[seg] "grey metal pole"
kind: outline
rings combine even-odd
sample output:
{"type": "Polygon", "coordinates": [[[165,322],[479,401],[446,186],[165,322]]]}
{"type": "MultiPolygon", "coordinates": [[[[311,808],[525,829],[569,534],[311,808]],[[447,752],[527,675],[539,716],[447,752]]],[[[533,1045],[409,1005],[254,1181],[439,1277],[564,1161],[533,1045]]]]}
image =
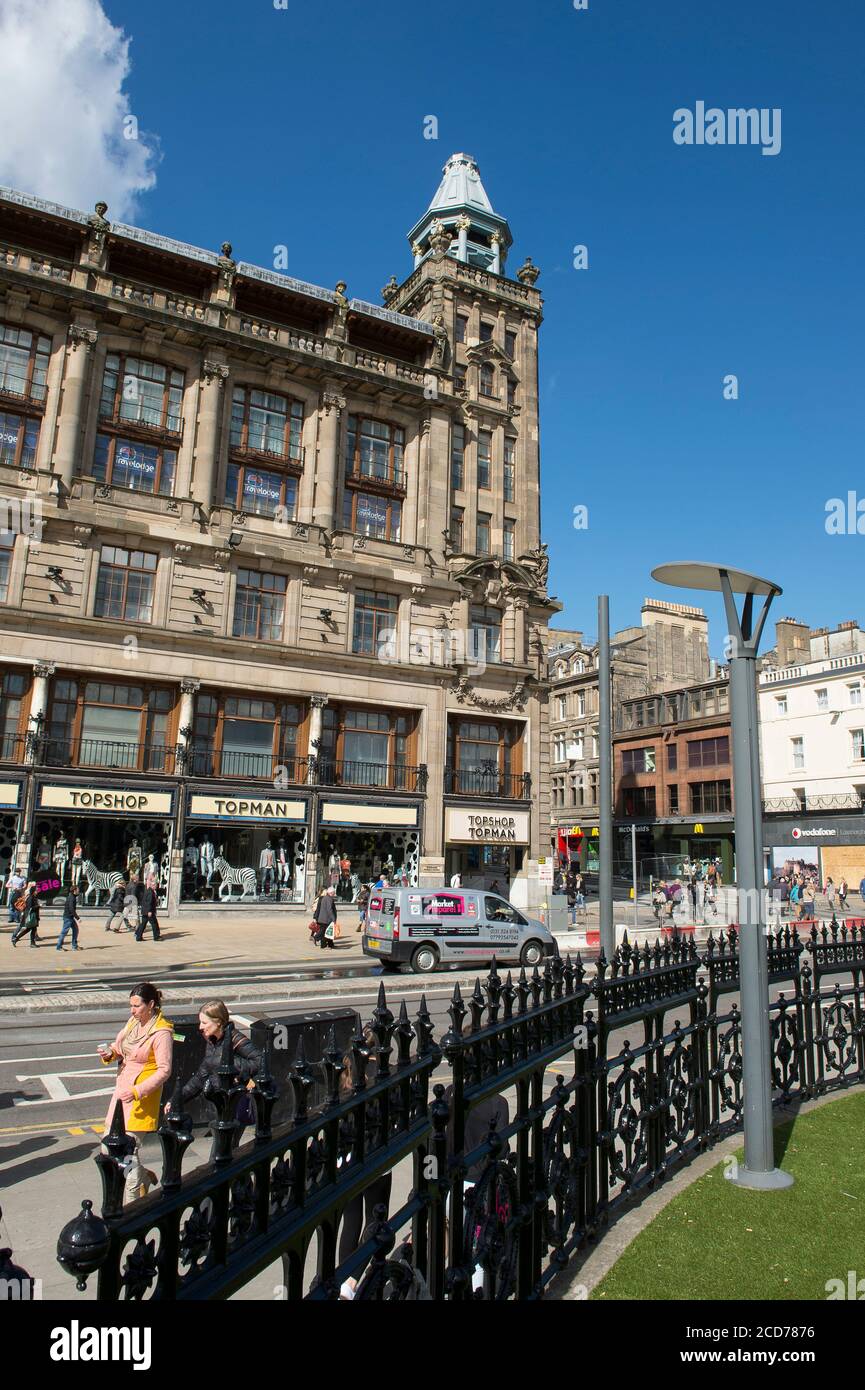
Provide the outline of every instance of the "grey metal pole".
{"type": "Polygon", "coordinates": [[[638,925],[638,891],[637,868],[636,841],[636,826],[632,823],[631,830],[632,852],[632,870],[634,901],[634,920],[633,924],[636,932],[638,925]]]}
{"type": "Polygon", "coordinates": [[[612,779],[612,736],[609,597],[603,594],[598,600],[599,738],[599,904],[600,948],[607,960],[611,959],[615,951],[615,938],[613,920],[612,872],[613,836],[612,779]]]}
{"type": "MultiPolygon", "coordinates": [[[[751,639],[749,607],[744,617],[744,632],[736,620],[735,649],[730,661],[731,716],[735,811],[736,872],[739,928],[740,990],[741,996],[745,1165],[733,1181],[750,1188],[773,1189],[792,1185],[792,1177],[775,1167],[770,1074],[771,1054],[768,997],[767,943],[762,918],[762,815],[756,675],[756,642],[751,639]]],[[[726,608],[736,614],[731,592],[726,608]]]]}

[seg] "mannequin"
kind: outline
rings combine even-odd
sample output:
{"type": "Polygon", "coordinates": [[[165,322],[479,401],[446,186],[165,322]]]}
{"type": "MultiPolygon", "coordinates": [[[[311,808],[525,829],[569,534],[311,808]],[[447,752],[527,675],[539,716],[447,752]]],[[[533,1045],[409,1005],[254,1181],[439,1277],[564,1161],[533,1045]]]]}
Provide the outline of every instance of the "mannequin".
{"type": "Polygon", "coordinates": [[[205,836],[199,848],[199,866],[201,875],[206,879],[206,886],[209,887],[214,871],[215,849],[209,835],[205,836]]]}
{"type": "Polygon", "coordinates": [[[68,843],[62,831],[55,844],[54,849],[54,861],[56,876],[59,880],[62,887],[64,881],[66,866],[69,855],[69,850],[68,843]]]}
{"type": "Polygon", "coordinates": [[[339,869],[340,855],[335,849],[330,852],[328,863],[328,882],[329,886],[333,886],[338,882],[339,874],[339,869]]]}
{"type": "Polygon", "coordinates": [[[199,860],[199,852],[191,836],[188,840],[184,853],[184,865],[189,868],[193,869],[197,869],[199,860]]]}
{"type": "Polygon", "coordinates": [[[269,892],[275,876],[276,856],[269,839],[260,854],[259,865],[261,876],[261,890],[263,894],[269,892]]]}
{"type": "Polygon", "coordinates": [[[278,843],[277,854],[277,869],[280,886],[289,884],[290,870],[290,856],[286,846],[285,840],[281,838],[278,843]]]}
{"type": "Polygon", "coordinates": [[[147,856],[143,871],[143,878],[144,886],[158,890],[160,879],[160,870],[154,855],[152,853],[147,856]]]}
{"type": "Polygon", "coordinates": [[[42,834],[36,853],[36,857],[38,868],[40,873],[47,875],[49,871],[51,863],[52,853],[46,836],[42,834]]]}
{"type": "Polygon", "coordinates": [[[76,837],[73,847],[71,866],[71,885],[76,891],[79,887],[84,857],[82,842],[76,837]]]}
{"type": "Polygon", "coordinates": [[[127,852],[126,867],[130,875],[137,875],[140,873],[142,861],[142,851],[137,839],[134,838],[127,852]]]}

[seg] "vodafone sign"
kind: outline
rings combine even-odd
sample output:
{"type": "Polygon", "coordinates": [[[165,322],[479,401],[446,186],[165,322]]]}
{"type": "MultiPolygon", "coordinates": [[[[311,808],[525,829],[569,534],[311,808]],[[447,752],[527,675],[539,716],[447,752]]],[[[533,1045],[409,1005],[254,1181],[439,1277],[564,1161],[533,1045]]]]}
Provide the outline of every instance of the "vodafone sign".
{"type": "Polygon", "coordinates": [[[834,828],[807,827],[804,829],[796,827],[791,830],[792,839],[799,840],[804,835],[807,839],[820,838],[832,838],[837,837],[838,831],[834,828]]]}

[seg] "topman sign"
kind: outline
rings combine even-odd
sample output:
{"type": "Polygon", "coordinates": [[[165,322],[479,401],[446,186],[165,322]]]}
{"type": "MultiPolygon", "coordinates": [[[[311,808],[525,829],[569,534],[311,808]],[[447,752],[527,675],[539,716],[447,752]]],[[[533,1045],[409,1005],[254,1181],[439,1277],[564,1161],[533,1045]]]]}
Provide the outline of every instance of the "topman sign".
{"type": "Polygon", "coordinates": [[[529,840],[529,812],[501,813],[497,811],[469,811],[448,807],[446,815],[446,840],[451,843],[481,842],[527,844],[529,840]]]}

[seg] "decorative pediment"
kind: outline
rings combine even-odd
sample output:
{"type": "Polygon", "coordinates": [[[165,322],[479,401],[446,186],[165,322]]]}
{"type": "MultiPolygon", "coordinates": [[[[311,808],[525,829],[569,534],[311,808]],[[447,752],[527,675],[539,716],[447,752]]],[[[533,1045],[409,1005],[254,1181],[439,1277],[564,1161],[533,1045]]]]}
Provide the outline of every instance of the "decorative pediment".
{"type": "Polygon", "coordinates": [[[476,343],[466,349],[466,358],[469,363],[478,364],[485,362],[493,362],[513,373],[513,359],[492,340],[487,340],[476,343]]]}
{"type": "Polygon", "coordinates": [[[473,597],[495,604],[502,598],[509,600],[524,599],[528,601],[543,602],[545,590],[540,587],[534,571],[528,566],[496,556],[474,559],[457,573],[452,572],[452,577],[473,597]]]}
{"type": "Polygon", "coordinates": [[[474,688],[467,677],[461,677],[455,687],[455,697],[458,703],[491,712],[500,711],[522,711],[530,695],[534,682],[532,677],[525,677],[518,681],[510,692],[499,696],[482,694],[474,688]]]}

